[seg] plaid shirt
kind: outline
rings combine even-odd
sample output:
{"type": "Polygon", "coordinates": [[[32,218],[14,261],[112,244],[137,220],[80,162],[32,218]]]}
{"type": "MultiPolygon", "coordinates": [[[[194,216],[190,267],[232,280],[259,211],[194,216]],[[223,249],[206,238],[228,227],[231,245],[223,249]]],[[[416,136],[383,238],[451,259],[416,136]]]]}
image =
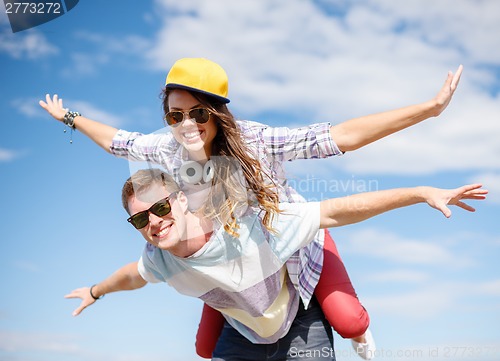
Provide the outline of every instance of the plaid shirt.
{"type": "MultiPolygon", "coordinates": [[[[298,159],[306,159],[323,158],[342,154],[330,136],[330,123],[320,123],[295,129],[291,129],[284,127],[273,128],[256,122],[241,120],[237,122],[243,137],[254,157],[260,161],[263,171],[270,175],[278,187],[280,202],[305,202],[304,198],[295,190],[289,186],[285,174],[283,162],[298,159]]],[[[139,133],[119,130],[113,140],[110,150],[115,156],[126,158],[130,161],[144,161],[160,165],[175,178],[182,190],[183,183],[179,176],[178,171],[183,163],[188,160],[188,151],[178,143],[170,132],[168,128],[164,128],[157,132],[146,135],[139,133]]],[[[323,263],[323,249],[324,231],[318,231],[314,239],[311,243],[294,254],[287,263],[287,267],[291,280],[296,287],[306,307],[309,303],[320,276],[323,263]]]]}

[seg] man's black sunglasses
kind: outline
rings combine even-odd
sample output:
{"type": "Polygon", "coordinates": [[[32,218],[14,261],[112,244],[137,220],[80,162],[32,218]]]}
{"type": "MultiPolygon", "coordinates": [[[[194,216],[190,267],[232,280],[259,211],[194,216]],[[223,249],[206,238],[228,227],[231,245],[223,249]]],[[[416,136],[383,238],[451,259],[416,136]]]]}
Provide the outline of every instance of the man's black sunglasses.
{"type": "Polygon", "coordinates": [[[155,203],[148,209],[137,213],[129,217],[127,220],[129,222],[137,229],[141,229],[145,227],[149,222],[149,212],[159,217],[165,216],[171,212],[171,205],[169,201],[171,197],[175,195],[178,192],[173,192],[167,197],[155,203]]]}

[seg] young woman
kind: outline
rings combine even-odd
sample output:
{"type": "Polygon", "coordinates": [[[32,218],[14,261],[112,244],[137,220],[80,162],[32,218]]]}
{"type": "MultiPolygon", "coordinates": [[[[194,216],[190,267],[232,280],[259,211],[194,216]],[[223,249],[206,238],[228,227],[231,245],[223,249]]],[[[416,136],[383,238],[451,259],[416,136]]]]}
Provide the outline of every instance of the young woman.
{"type": "MultiPolygon", "coordinates": [[[[166,123],[170,126],[171,133],[146,135],[119,130],[84,117],[63,107],[62,100],[55,96],[46,95],[46,101],[39,104],[55,118],[87,135],[108,152],[130,160],[147,161],[161,165],[177,180],[190,199],[190,204],[200,208],[210,197],[210,180],[203,182],[203,176],[210,173],[209,158],[219,155],[233,157],[241,162],[244,178],[249,189],[267,215],[263,220],[265,228],[270,225],[272,214],[277,211],[279,200],[286,202],[305,202],[303,198],[287,184],[282,162],[297,159],[325,158],[354,150],[433,116],[437,116],[447,107],[459,82],[462,67],[458,68],[456,74],[449,73],[444,85],[436,96],[430,101],[386,112],[353,119],[332,126],[328,123],[315,124],[298,129],[274,128],[255,122],[235,120],[227,106],[229,102],[227,95],[228,83],[225,71],[217,64],[206,59],[186,58],[177,61],[168,74],[163,95],[163,105],[166,123]]],[[[288,273],[299,292],[306,309],[314,293],[333,328],[343,337],[352,339],[362,357],[374,352],[366,352],[367,348],[374,347],[370,333],[366,333],[369,323],[368,314],[358,300],[342,262],[328,231],[320,231],[309,245],[298,252],[287,263],[288,273]]],[[[204,327],[215,327],[214,319],[222,320],[221,316],[205,307],[197,340],[197,353],[204,357],[210,357],[218,336],[217,330],[207,332],[204,327]]],[[[229,230],[234,224],[235,213],[230,212],[225,226],[229,230]]]]}

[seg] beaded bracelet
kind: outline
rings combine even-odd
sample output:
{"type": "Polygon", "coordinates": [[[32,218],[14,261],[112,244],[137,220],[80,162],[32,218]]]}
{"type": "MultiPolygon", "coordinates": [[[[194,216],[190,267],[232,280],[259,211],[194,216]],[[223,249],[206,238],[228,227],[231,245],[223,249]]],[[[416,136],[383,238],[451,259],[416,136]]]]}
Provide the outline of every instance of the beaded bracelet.
{"type": "Polygon", "coordinates": [[[69,111],[64,115],[63,122],[63,123],[73,129],[76,129],[74,123],[74,118],[82,115],[78,112],[75,112],[69,111]]]}
{"type": "MultiPolygon", "coordinates": [[[[73,143],[72,138],[73,130],[77,130],[76,129],[74,122],[74,118],[78,116],[80,116],[82,115],[78,112],[67,111],[63,118],[63,123],[70,128],[71,133],[70,134],[70,144],[72,144],[73,143]]],[[[64,133],[66,133],[66,129],[64,129],[64,133]]]]}

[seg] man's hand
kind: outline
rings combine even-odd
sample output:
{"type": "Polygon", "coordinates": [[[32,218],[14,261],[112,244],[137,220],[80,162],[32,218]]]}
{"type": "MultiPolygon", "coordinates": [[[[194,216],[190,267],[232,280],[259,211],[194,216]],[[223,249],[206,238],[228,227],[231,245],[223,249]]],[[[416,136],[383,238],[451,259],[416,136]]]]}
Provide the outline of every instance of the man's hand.
{"type": "Polygon", "coordinates": [[[72,314],[73,316],[77,316],[87,307],[91,305],[97,301],[91,296],[90,291],[90,287],[82,287],[84,288],[79,288],[64,296],[66,298],[80,298],[82,301],[80,305],[72,314]]]}
{"type": "Polygon", "coordinates": [[[482,184],[470,184],[472,185],[467,185],[454,189],[449,190],[430,187],[425,187],[424,196],[427,203],[432,207],[440,211],[448,218],[450,217],[452,212],[447,206],[450,205],[455,205],[467,211],[474,212],[476,209],[461,201],[467,199],[481,200],[485,199],[488,192],[488,190],[482,189],[482,184]]]}

